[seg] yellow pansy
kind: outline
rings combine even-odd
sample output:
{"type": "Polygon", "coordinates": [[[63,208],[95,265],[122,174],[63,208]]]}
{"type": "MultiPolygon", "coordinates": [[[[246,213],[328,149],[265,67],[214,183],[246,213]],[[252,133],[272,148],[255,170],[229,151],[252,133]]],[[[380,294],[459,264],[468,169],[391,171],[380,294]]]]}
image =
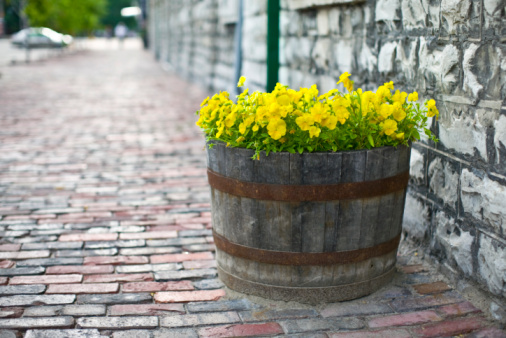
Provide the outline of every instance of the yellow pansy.
{"type": "Polygon", "coordinates": [[[244,76],[241,76],[237,84],[237,87],[241,87],[244,86],[244,83],[246,79],[244,76]]]}
{"type": "Polygon", "coordinates": [[[296,123],[300,128],[300,129],[304,131],[309,130],[309,129],[314,123],[315,122],[313,118],[310,114],[304,114],[304,115],[297,117],[295,121],[296,123]]]}
{"type": "Polygon", "coordinates": [[[413,102],[418,101],[418,94],[416,91],[408,95],[408,101],[409,101],[413,102]]]}
{"type": "Polygon", "coordinates": [[[309,128],[310,138],[316,137],[319,137],[321,130],[321,129],[315,126],[312,126],[309,128]]]}
{"type": "Polygon", "coordinates": [[[394,85],[393,81],[389,81],[391,82],[384,83],[384,87],[390,90],[393,90],[394,89],[394,85]]]}
{"type": "Polygon", "coordinates": [[[383,131],[386,135],[390,135],[394,133],[397,129],[397,122],[396,122],[393,120],[389,119],[380,124],[380,125],[383,131]]]}
{"type": "Polygon", "coordinates": [[[313,118],[315,122],[320,123],[322,119],[323,117],[324,119],[327,115],[326,110],[326,106],[324,105],[320,102],[318,102],[311,108],[310,109],[310,113],[313,118]]]}
{"type": "Polygon", "coordinates": [[[345,88],[350,92],[354,91],[353,90],[353,81],[350,80],[349,77],[351,74],[347,72],[346,72],[341,75],[340,74],[339,81],[336,83],[338,84],[342,82],[345,88]]]}
{"type": "Polygon", "coordinates": [[[284,120],[280,119],[272,119],[269,123],[267,127],[268,133],[274,140],[278,140],[279,139],[286,134],[286,124],[284,120]]]}

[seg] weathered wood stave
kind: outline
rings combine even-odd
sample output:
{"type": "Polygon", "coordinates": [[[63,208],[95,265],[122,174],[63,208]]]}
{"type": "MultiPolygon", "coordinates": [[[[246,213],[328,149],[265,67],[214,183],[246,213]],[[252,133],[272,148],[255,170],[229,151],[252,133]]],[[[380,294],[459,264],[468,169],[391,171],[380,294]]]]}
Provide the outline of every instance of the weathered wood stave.
{"type": "MultiPolygon", "coordinates": [[[[396,238],[400,233],[406,188],[375,197],[347,200],[307,201],[298,202],[263,200],[237,196],[212,188],[212,214],[214,231],[233,243],[265,250],[292,252],[338,252],[369,248],[396,238]]],[[[349,152],[300,154],[272,153],[267,156],[262,155],[260,161],[252,161],[253,151],[248,149],[228,148],[219,141],[208,153],[208,170],[230,178],[246,182],[286,185],[324,185],[377,180],[398,175],[408,171],[410,150],[406,147],[388,147],[349,152]]],[[[234,257],[217,248],[217,259],[220,276],[228,286],[243,292],[273,298],[268,286],[276,287],[275,299],[296,300],[313,303],[321,301],[334,301],[355,298],[370,293],[390,280],[395,264],[396,249],[385,255],[347,264],[306,266],[275,265],[234,257]],[[322,299],[320,294],[324,294],[331,298],[322,299]],[[284,287],[292,291],[282,292],[284,287]]]]}

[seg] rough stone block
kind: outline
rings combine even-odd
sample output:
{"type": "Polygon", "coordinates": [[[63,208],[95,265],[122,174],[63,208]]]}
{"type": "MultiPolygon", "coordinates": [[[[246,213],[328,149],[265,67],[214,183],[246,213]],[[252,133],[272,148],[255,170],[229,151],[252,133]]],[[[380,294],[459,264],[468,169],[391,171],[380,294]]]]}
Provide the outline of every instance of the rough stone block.
{"type": "Polygon", "coordinates": [[[480,247],[478,253],[478,271],[480,278],[488,287],[491,292],[497,295],[504,295],[506,292],[506,245],[483,234],[480,237],[480,247]]]}
{"type": "Polygon", "coordinates": [[[77,319],[77,326],[81,328],[114,329],[131,329],[154,328],[158,327],[158,317],[154,316],[126,316],[122,317],[93,317],[81,318],[77,319]]]}
{"type": "Polygon", "coordinates": [[[506,187],[496,181],[492,180],[481,171],[471,171],[466,168],[462,170],[461,181],[461,197],[464,213],[469,214],[479,220],[483,221],[492,227],[498,233],[506,234],[506,224],[504,221],[506,218],[506,199],[503,197],[506,196],[506,187]]]}
{"type": "Polygon", "coordinates": [[[440,157],[436,157],[429,165],[428,171],[429,183],[429,188],[437,197],[442,199],[444,203],[457,210],[456,204],[458,197],[458,189],[459,177],[458,168],[449,162],[443,162],[440,157]]]}
{"type": "Polygon", "coordinates": [[[5,297],[0,298],[0,306],[26,306],[46,304],[47,305],[66,304],[70,304],[74,302],[77,296],[74,295],[18,295],[5,297]]]}
{"type": "Polygon", "coordinates": [[[471,233],[460,228],[453,218],[442,211],[438,211],[434,216],[434,220],[436,232],[431,242],[431,247],[437,251],[443,250],[450,264],[455,266],[467,276],[471,276],[473,272],[472,246],[475,238],[471,233]]]}
{"type": "Polygon", "coordinates": [[[423,240],[427,236],[428,232],[428,226],[430,223],[430,210],[429,206],[420,199],[410,193],[406,194],[405,210],[403,220],[403,227],[409,234],[412,238],[419,240],[423,240]]]}
{"type": "Polygon", "coordinates": [[[470,0],[441,0],[441,10],[442,24],[445,30],[449,35],[453,35],[457,34],[460,26],[465,24],[468,19],[468,15],[470,6],[470,0]]]}
{"type": "Polygon", "coordinates": [[[109,336],[101,335],[97,329],[82,329],[84,330],[76,329],[68,329],[66,330],[28,330],[24,338],[66,338],[70,337],[75,338],[105,338],[109,336]]]}
{"type": "Polygon", "coordinates": [[[178,327],[197,326],[215,324],[224,324],[241,322],[241,320],[236,312],[220,312],[218,313],[213,313],[191,314],[178,316],[162,317],[160,321],[160,326],[165,327],[178,327]]]}
{"type": "Polygon", "coordinates": [[[0,328],[30,329],[33,328],[68,328],[74,326],[74,317],[51,317],[29,318],[22,318],[0,319],[0,328]]]}
{"type": "Polygon", "coordinates": [[[402,14],[402,19],[403,25],[405,30],[421,29],[426,27],[426,23],[427,15],[426,10],[421,0],[406,0],[402,2],[401,6],[402,14]]]}

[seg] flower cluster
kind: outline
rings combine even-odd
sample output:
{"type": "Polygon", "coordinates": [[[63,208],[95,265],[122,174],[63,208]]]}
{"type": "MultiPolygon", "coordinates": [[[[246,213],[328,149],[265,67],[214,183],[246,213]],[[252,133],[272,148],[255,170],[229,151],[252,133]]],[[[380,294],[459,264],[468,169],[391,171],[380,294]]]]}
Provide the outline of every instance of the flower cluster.
{"type": "MultiPolygon", "coordinates": [[[[383,146],[405,144],[420,138],[419,132],[423,130],[429,139],[438,141],[427,127],[428,118],[439,115],[434,99],[428,100],[423,105],[419,104],[417,91],[409,94],[395,90],[393,82],[386,83],[374,92],[358,89],[353,91],[353,81],[349,80],[350,73],[343,73],[337,84],[343,83],[348,93],[343,93],[336,89],[320,95],[316,85],[296,91],[278,83],[271,93],[257,92],[249,93],[249,89],[245,89],[237,98],[237,104],[230,100],[228,92],[222,92],[204,100],[198,113],[199,118],[196,124],[204,130],[208,139],[225,141],[228,146],[255,149],[257,159],[261,151],[271,152],[286,151],[293,153],[300,152],[353,150],[383,146]]],[[[237,87],[243,87],[245,78],[241,77],[237,87]]]]}

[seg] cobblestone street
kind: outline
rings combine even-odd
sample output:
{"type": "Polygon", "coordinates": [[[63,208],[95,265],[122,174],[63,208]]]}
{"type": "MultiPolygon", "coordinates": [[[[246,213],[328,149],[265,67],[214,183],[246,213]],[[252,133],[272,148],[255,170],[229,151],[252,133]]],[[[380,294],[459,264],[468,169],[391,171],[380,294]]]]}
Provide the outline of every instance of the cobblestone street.
{"type": "Polygon", "coordinates": [[[277,336],[304,337],[442,337],[447,336],[506,337],[500,322],[493,320],[479,304],[470,302],[427,263],[414,260],[413,251],[405,250],[405,256],[400,256],[397,275],[391,285],[370,296],[353,301],[314,306],[271,301],[242,295],[224,288],[217,278],[211,227],[210,203],[203,134],[195,126],[195,111],[208,93],[162,69],[150,53],[128,44],[121,48],[104,45],[26,64],[0,65],[0,337],[111,337],[115,338],[277,336]]]}

